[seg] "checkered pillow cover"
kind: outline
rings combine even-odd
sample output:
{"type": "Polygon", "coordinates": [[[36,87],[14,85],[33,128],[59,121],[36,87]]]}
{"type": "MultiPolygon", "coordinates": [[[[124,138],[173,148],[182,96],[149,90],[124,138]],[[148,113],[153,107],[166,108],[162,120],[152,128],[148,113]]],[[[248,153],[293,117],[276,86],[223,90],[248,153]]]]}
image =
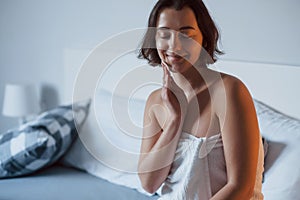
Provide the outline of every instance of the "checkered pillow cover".
{"type": "Polygon", "coordinates": [[[12,177],[29,174],[52,164],[60,158],[69,148],[77,135],[77,130],[84,122],[87,116],[90,104],[90,100],[79,102],[65,106],[61,106],[45,112],[41,114],[35,119],[23,125],[16,129],[7,131],[6,133],[0,134],[0,178],[12,177]]]}

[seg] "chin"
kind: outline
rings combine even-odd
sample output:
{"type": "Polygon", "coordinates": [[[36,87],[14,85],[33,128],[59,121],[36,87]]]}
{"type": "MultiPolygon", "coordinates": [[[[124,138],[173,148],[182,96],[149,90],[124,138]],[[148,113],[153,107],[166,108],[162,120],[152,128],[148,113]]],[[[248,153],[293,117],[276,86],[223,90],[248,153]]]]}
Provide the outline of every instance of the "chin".
{"type": "Polygon", "coordinates": [[[175,64],[170,66],[170,71],[173,73],[182,73],[189,69],[191,67],[193,67],[191,65],[187,66],[186,63],[181,63],[183,64],[175,64]]]}
{"type": "Polygon", "coordinates": [[[183,72],[187,70],[185,69],[184,68],[175,66],[174,68],[173,65],[170,69],[171,72],[174,73],[183,73],[183,72]]]}

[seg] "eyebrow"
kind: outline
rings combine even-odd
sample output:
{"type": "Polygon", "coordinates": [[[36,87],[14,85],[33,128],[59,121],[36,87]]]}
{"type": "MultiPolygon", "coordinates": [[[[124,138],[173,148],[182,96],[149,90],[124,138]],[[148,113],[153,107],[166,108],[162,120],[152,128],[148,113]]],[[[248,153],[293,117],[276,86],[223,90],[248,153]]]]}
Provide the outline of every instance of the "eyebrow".
{"type": "MultiPolygon", "coordinates": [[[[195,30],[195,28],[191,26],[186,26],[182,27],[178,30],[185,30],[190,29],[195,30]]],[[[171,29],[168,27],[158,27],[158,29],[171,29]]]]}
{"type": "Polygon", "coordinates": [[[181,27],[180,30],[192,29],[195,30],[195,28],[191,26],[183,26],[185,27],[181,27]]]}

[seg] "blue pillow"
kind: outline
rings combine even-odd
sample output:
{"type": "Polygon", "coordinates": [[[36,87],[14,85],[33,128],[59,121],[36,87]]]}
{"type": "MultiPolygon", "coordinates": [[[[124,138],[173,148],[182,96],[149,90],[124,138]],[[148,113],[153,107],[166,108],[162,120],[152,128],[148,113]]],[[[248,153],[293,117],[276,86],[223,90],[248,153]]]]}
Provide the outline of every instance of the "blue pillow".
{"type": "Polygon", "coordinates": [[[37,118],[23,125],[16,129],[7,131],[6,133],[0,134],[0,178],[6,178],[29,174],[52,164],[55,162],[66,152],[73,142],[77,135],[77,130],[84,122],[87,116],[90,104],[90,100],[79,102],[72,104],[58,107],[40,114],[37,118]]]}

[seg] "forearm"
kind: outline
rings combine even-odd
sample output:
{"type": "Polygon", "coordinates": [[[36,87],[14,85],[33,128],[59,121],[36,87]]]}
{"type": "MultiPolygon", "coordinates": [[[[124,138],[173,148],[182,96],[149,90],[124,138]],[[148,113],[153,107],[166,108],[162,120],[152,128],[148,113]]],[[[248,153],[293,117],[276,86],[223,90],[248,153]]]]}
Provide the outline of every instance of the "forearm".
{"type": "Polygon", "coordinates": [[[144,152],[141,156],[139,163],[139,176],[144,187],[148,192],[152,193],[156,191],[165,180],[169,172],[171,165],[173,161],[176,149],[180,135],[181,135],[182,129],[183,120],[179,120],[175,119],[177,120],[172,120],[166,123],[165,128],[164,126],[160,136],[149,152],[144,152]]]}
{"type": "Polygon", "coordinates": [[[238,184],[234,185],[234,184],[227,183],[224,187],[215,194],[210,200],[249,200],[252,196],[253,192],[253,188],[249,186],[243,186],[238,184]]]}

